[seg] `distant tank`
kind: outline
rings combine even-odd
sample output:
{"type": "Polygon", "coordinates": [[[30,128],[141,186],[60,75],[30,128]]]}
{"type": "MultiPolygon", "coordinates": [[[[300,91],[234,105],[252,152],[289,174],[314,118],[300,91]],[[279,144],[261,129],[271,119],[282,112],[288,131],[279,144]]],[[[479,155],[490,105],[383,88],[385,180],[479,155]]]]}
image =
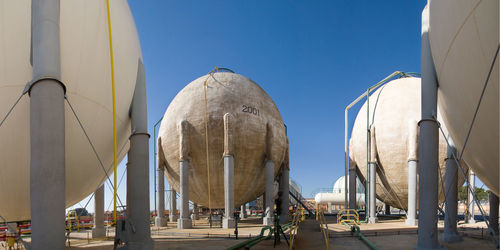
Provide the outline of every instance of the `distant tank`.
{"type": "MultiPolygon", "coordinates": [[[[385,203],[398,208],[407,209],[408,201],[408,169],[407,164],[410,154],[408,145],[410,129],[417,129],[417,124],[421,116],[421,78],[409,77],[394,80],[381,87],[370,95],[370,127],[374,128],[378,169],[376,181],[376,197],[385,203]]],[[[350,144],[350,156],[351,164],[357,165],[362,174],[362,179],[366,179],[367,135],[367,115],[365,102],[358,114],[353,127],[350,144]]],[[[439,156],[440,176],[444,178],[445,162],[447,146],[444,138],[440,133],[439,142],[439,156]]],[[[440,199],[444,199],[443,185],[439,186],[440,199]]],[[[459,186],[463,185],[464,179],[459,178],[459,186]]],[[[441,120],[439,114],[437,120],[441,120]]],[[[443,130],[447,133],[443,124],[443,130]]]]}
{"type": "MultiPolygon", "coordinates": [[[[498,46],[499,30],[499,0],[472,1],[440,0],[438,1],[430,1],[430,22],[429,37],[433,59],[439,83],[438,94],[438,104],[443,116],[443,120],[459,152],[462,150],[477,106],[498,46]]],[[[463,158],[485,185],[497,195],[500,195],[499,174],[499,76],[499,58],[497,58],[481,103],[464,152],[463,158]]]]}
{"type": "MultiPolygon", "coordinates": [[[[60,38],[61,60],[61,79],[67,90],[66,94],[107,170],[112,169],[113,157],[113,133],[110,59],[106,7],[106,1],[90,0],[60,1],[60,38]]],[[[0,160],[0,215],[9,221],[30,220],[30,99],[26,93],[0,128],[0,160]]],[[[15,1],[0,1],[0,9],[3,10],[0,20],[0,84],[0,117],[4,117],[20,95],[28,82],[32,80],[32,66],[30,62],[31,26],[31,0],[17,0],[15,1]]],[[[130,124],[129,111],[136,82],[139,63],[142,57],[137,31],[127,1],[119,0],[110,2],[113,38],[117,104],[117,138],[118,150],[123,148],[118,156],[119,162],[127,152],[130,133],[130,124]]],[[[65,103],[66,177],[66,207],[72,206],[96,190],[99,184],[103,182],[105,174],[89,143],[67,103],[65,103]]]]}
{"type": "MultiPolygon", "coordinates": [[[[345,204],[345,176],[342,176],[336,180],[333,187],[332,192],[328,192],[318,193],[315,196],[315,202],[318,204],[322,204],[343,205],[345,204]]],[[[356,204],[359,206],[365,206],[365,198],[364,194],[365,190],[363,185],[359,179],[360,178],[356,178],[356,204]]],[[[377,205],[383,204],[377,199],[377,205]]],[[[347,180],[349,184],[349,179],[347,179],[347,180]]]]}
{"type": "Polygon", "coordinates": [[[218,71],[201,77],[192,82],[179,92],[168,107],[160,126],[158,140],[159,154],[158,158],[159,166],[165,166],[165,174],[171,186],[178,191],[180,186],[179,180],[180,140],[180,124],[184,124],[186,132],[184,140],[189,152],[190,169],[189,174],[189,199],[203,206],[209,207],[208,189],[210,189],[210,204],[212,208],[224,208],[224,170],[223,165],[224,143],[224,114],[230,115],[231,137],[233,141],[234,163],[234,202],[235,206],[251,201],[263,194],[265,190],[265,172],[264,163],[266,159],[271,159],[275,165],[275,177],[285,160],[288,144],[284,124],[276,106],[266,92],[258,85],[248,78],[235,73],[218,71]],[[210,168],[208,172],[207,165],[206,136],[208,137],[208,160],[210,168]],[[210,186],[208,182],[208,173],[210,174],[210,186]],[[207,136],[205,124],[209,130],[207,136]]]}

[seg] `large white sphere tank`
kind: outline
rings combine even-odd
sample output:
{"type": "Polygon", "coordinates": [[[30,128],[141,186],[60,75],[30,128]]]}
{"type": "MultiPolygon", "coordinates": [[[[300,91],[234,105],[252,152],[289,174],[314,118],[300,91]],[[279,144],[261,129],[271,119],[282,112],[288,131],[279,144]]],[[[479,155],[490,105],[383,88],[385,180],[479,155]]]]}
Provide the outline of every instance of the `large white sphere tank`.
{"type": "MultiPolygon", "coordinates": [[[[409,123],[414,122],[416,130],[416,124],[421,118],[421,78],[407,77],[394,80],[381,87],[370,95],[370,121],[375,128],[375,136],[377,155],[377,161],[380,167],[377,172],[376,187],[377,198],[385,203],[398,208],[407,209],[408,199],[408,170],[407,165],[409,157],[409,150],[408,143],[410,131],[409,123]]],[[[357,115],[352,131],[350,145],[350,154],[351,164],[357,165],[366,180],[367,121],[366,101],[357,115]]],[[[443,136],[439,132],[439,156],[440,176],[444,178],[445,162],[447,150],[447,145],[443,136]]],[[[442,179],[440,178],[439,193],[442,201],[444,195],[441,183],[442,179]]],[[[464,179],[459,178],[459,185],[463,185],[464,179]]],[[[439,112],[437,120],[441,120],[439,112]]],[[[443,124],[443,128],[446,134],[446,128],[443,124]]]]}
{"type": "MultiPolygon", "coordinates": [[[[67,90],[66,94],[103,162],[106,169],[110,169],[113,162],[112,102],[110,60],[106,7],[106,1],[94,0],[60,1],[61,79],[67,90]]],[[[25,94],[0,129],[0,160],[0,214],[10,221],[30,219],[30,123],[29,96],[25,94]]],[[[0,18],[0,117],[4,117],[32,77],[32,67],[30,63],[31,21],[31,0],[0,0],[0,18]]],[[[111,0],[110,4],[115,68],[118,150],[122,149],[117,161],[122,159],[127,151],[130,132],[129,110],[135,86],[139,60],[141,60],[141,50],[134,21],[126,0],[111,0]]],[[[70,206],[92,193],[103,180],[105,175],[92,149],[69,106],[65,102],[66,150],[66,207],[70,206]]]]}
{"type": "MultiPolygon", "coordinates": [[[[429,37],[433,59],[439,81],[438,104],[442,113],[444,122],[459,151],[463,148],[468,132],[494,57],[499,41],[499,0],[435,0],[430,2],[430,22],[429,37]]],[[[472,129],[464,153],[463,158],[485,185],[497,195],[500,195],[499,174],[499,66],[499,59],[497,58],[472,129]]]]}
{"type": "Polygon", "coordinates": [[[189,150],[190,169],[189,174],[189,199],[194,202],[206,207],[219,208],[224,208],[224,168],[223,164],[224,138],[224,125],[223,118],[226,113],[231,113],[230,122],[234,161],[234,202],[236,206],[254,200],[265,191],[265,159],[273,160],[275,169],[274,176],[278,174],[279,169],[285,161],[288,147],[284,124],[278,109],[267,93],[258,85],[247,77],[238,74],[227,72],[217,72],[199,78],[190,83],[179,92],[167,109],[160,126],[158,139],[159,149],[158,157],[160,166],[165,166],[165,174],[170,184],[175,190],[179,190],[180,185],[179,180],[180,138],[181,132],[178,125],[184,120],[188,124],[185,139],[186,145],[189,150]],[[208,164],[207,159],[205,121],[208,116],[208,164]],[[210,174],[210,185],[208,181],[208,174],[210,174]],[[206,86],[206,103],[205,100],[205,82],[206,86]],[[209,164],[210,172],[206,171],[209,164]],[[208,191],[210,187],[210,201],[208,191]],[[268,137],[269,132],[272,136],[268,137]]]}
{"type": "MultiPolygon", "coordinates": [[[[332,191],[334,193],[346,194],[345,193],[345,176],[342,176],[338,178],[334,184],[332,191]]],[[[356,178],[356,193],[359,194],[363,194],[365,193],[365,189],[362,183],[359,179],[360,178],[356,178]]],[[[347,180],[349,187],[349,177],[347,180]]]]}

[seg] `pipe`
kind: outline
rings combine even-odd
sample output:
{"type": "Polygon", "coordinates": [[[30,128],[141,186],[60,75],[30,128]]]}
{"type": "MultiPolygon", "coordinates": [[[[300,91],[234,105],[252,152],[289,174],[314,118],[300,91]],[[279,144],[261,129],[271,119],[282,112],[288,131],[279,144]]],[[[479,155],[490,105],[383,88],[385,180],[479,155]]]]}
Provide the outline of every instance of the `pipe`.
{"type": "Polygon", "coordinates": [[[351,232],[356,232],[357,236],[367,245],[367,247],[373,250],[378,250],[378,248],[362,234],[359,227],[355,225],[351,226],[345,222],[343,222],[344,225],[350,228],[351,228],[351,232]]]}
{"type": "Polygon", "coordinates": [[[65,118],[65,107],[64,103],[65,91],[64,85],[60,82],[61,76],[59,28],[60,20],[60,0],[32,0],[32,53],[33,79],[29,87],[30,101],[30,201],[32,240],[32,249],[65,249],[65,118]]]}
{"type": "Polygon", "coordinates": [[[422,80],[421,121],[419,122],[420,128],[420,135],[419,140],[420,144],[419,151],[419,160],[420,164],[419,173],[419,210],[418,233],[418,242],[414,249],[441,249],[438,240],[437,222],[438,192],[438,145],[439,141],[438,126],[436,119],[437,113],[437,94],[438,82],[436,74],[428,35],[429,27],[429,5],[427,5],[422,12],[422,40],[421,58],[422,80]]]}

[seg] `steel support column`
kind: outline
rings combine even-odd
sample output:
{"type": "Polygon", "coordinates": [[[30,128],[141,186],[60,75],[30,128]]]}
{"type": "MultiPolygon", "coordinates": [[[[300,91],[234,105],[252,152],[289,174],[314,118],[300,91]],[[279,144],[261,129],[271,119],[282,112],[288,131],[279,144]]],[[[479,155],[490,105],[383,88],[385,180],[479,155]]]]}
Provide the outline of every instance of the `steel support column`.
{"type": "Polygon", "coordinates": [[[65,90],[64,86],[60,81],[61,75],[59,18],[60,4],[59,0],[38,0],[32,2],[32,52],[33,80],[30,89],[30,190],[32,245],[32,249],[65,249],[65,109],[64,100],[65,90]]]}
{"type": "Polygon", "coordinates": [[[94,225],[92,229],[92,238],[96,238],[105,237],[106,235],[106,230],[104,226],[104,183],[95,191],[94,196],[94,225]]]}
{"type": "Polygon", "coordinates": [[[158,166],[156,170],[157,175],[156,173],[157,181],[156,180],[157,188],[157,194],[156,192],[157,197],[156,201],[157,203],[156,208],[157,206],[157,214],[155,218],[155,226],[158,227],[163,227],[167,226],[167,219],[165,216],[165,185],[164,168],[159,166],[158,166]]]}
{"type": "Polygon", "coordinates": [[[274,204],[273,200],[274,196],[274,162],[271,160],[267,160],[265,164],[265,179],[266,177],[265,184],[266,182],[265,191],[265,202],[263,224],[266,225],[273,225],[274,223],[274,208],[273,210],[274,204]]]}
{"type": "Polygon", "coordinates": [[[438,222],[437,212],[438,202],[438,171],[439,167],[438,160],[438,150],[439,136],[438,125],[436,120],[437,112],[437,93],[438,83],[431,51],[428,34],[429,28],[429,5],[427,5],[422,12],[422,31],[421,40],[422,44],[421,53],[422,86],[421,95],[421,114],[419,142],[419,192],[419,201],[418,240],[415,249],[441,249],[438,240],[437,222],[438,222]]]}
{"type": "MultiPolygon", "coordinates": [[[[445,212],[444,231],[442,235],[442,241],[449,243],[463,241],[457,230],[457,221],[458,199],[458,167],[454,158],[453,159],[453,154],[457,154],[457,149],[453,146],[447,146],[447,153],[445,175],[444,180],[445,178],[445,212]]],[[[450,137],[448,141],[453,145],[450,137]]]]}

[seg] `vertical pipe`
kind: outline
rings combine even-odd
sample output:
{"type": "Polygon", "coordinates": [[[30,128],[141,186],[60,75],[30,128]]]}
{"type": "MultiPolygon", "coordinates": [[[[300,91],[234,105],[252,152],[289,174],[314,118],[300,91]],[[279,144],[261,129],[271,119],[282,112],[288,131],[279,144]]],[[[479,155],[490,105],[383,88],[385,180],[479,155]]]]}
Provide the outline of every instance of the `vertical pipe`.
{"type": "Polygon", "coordinates": [[[407,176],[408,188],[408,197],[407,218],[405,222],[406,225],[413,226],[417,225],[416,216],[417,192],[417,175],[418,153],[418,125],[416,121],[410,121],[408,125],[408,153],[407,166],[408,172],[407,176]]]}
{"type": "Polygon", "coordinates": [[[440,249],[438,238],[437,223],[438,219],[437,215],[438,199],[438,149],[439,137],[437,121],[435,120],[437,115],[437,91],[438,83],[433,61],[428,34],[429,28],[429,3],[424,9],[422,13],[422,36],[421,40],[422,44],[421,55],[422,84],[421,117],[420,125],[419,150],[419,161],[420,165],[419,172],[419,203],[418,240],[416,249],[440,249]]]}
{"type": "Polygon", "coordinates": [[[94,225],[92,229],[92,238],[96,238],[105,237],[106,233],[104,225],[104,183],[95,191],[94,196],[94,225]]]}
{"type": "Polygon", "coordinates": [[[38,0],[32,2],[32,43],[33,79],[30,92],[30,193],[32,232],[32,249],[65,249],[65,244],[65,143],[64,86],[60,81],[60,47],[59,18],[60,4],[59,0],[38,0]]]}
{"type": "Polygon", "coordinates": [[[158,166],[156,170],[157,174],[156,173],[157,180],[156,182],[157,186],[157,190],[159,190],[160,191],[156,193],[157,197],[156,202],[157,202],[156,206],[157,210],[156,209],[155,226],[158,227],[164,227],[168,224],[167,223],[165,216],[165,188],[164,181],[165,183],[164,172],[164,168],[159,166],[158,166]]]}
{"type": "Polygon", "coordinates": [[[287,223],[289,220],[289,203],[290,205],[289,196],[289,171],[288,164],[287,164],[283,166],[281,177],[280,175],[279,186],[281,197],[281,207],[276,209],[281,209],[280,216],[280,223],[283,224],[287,223]]]}
{"type": "MultiPolygon", "coordinates": [[[[349,194],[354,191],[350,189],[348,189],[348,181],[347,177],[349,168],[349,164],[348,145],[348,108],[346,108],[345,111],[345,160],[345,171],[344,176],[345,176],[344,180],[345,196],[344,207],[348,209],[348,192],[349,194]]],[[[355,205],[354,207],[350,205],[349,204],[349,208],[355,209],[355,205]]],[[[349,197],[353,197],[351,196],[349,196],[349,197]]],[[[355,190],[354,193],[355,195],[355,190]]]]}
{"type": "Polygon", "coordinates": [[[453,144],[450,137],[448,140],[450,144],[447,148],[447,153],[445,175],[445,212],[444,231],[442,235],[442,241],[450,243],[453,242],[458,242],[462,240],[457,230],[457,223],[458,197],[458,168],[455,160],[452,156],[457,154],[457,151],[453,144]]]}
{"type": "Polygon", "coordinates": [[[177,194],[172,185],[170,185],[171,187],[170,191],[169,189],[170,195],[170,199],[169,206],[170,204],[169,213],[169,218],[170,222],[176,222],[177,220],[177,207],[176,203],[177,199],[177,194]]]}
{"type": "Polygon", "coordinates": [[[274,208],[273,210],[274,204],[273,200],[274,192],[274,162],[271,160],[267,160],[265,164],[265,175],[266,181],[265,179],[266,184],[265,191],[265,216],[263,220],[263,224],[266,225],[273,225],[274,223],[274,208]]]}
{"type": "Polygon", "coordinates": [[[496,235],[497,238],[499,234],[499,198],[493,192],[489,191],[489,201],[490,211],[489,218],[489,222],[496,235]]]}
{"type": "Polygon", "coordinates": [[[147,131],[147,108],[146,91],[144,67],[141,60],[139,58],[138,65],[137,79],[132,102],[130,115],[131,119],[131,126],[130,147],[128,154],[127,183],[127,213],[128,219],[132,224],[135,230],[132,230],[128,244],[132,249],[137,248],[152,248],[154,244],[150,236],[150,214],[149,171],[149,135],[147,131]]]}
{"type": "Polygon", "coordinates": [[[370,150],[369,173],[369,204],[368,208],[369,214],[369,223],[375,223],[377,219],[376,218],[376,176],[377,160],[377,156],[376,137],[375,126],[372,125],[370,131],[370,150]]]}
{"type": "Polygon", "coordinates": [[[232,155],[225,155],[224,158],[224,190],[225,206],[225,210],[223,222],[223,228],[234,228],[235,224],[234,215],[234,159],[232,155]]]}
{"type": "Polygon", "coordinates": [[[180,200],[181,204],[180,213],[180,217],[178,220],[178,229],[187,229],[192,227],[192,222],[189,213],[189,161],[183,159],[180,163],[180,200]]]}
{"type": "Polygon", "coordinates": [[[468,222],[469,224],[473,224],[476,223],[475,218],[474,220],[475,206],[473,195],[473,192],[475,192],[475,172],[474,174],[471,170],[470,172],[469,179],[470,186],[471,185],[470,189],[468,193],[469,207],[469,218],[468,222]]]}

